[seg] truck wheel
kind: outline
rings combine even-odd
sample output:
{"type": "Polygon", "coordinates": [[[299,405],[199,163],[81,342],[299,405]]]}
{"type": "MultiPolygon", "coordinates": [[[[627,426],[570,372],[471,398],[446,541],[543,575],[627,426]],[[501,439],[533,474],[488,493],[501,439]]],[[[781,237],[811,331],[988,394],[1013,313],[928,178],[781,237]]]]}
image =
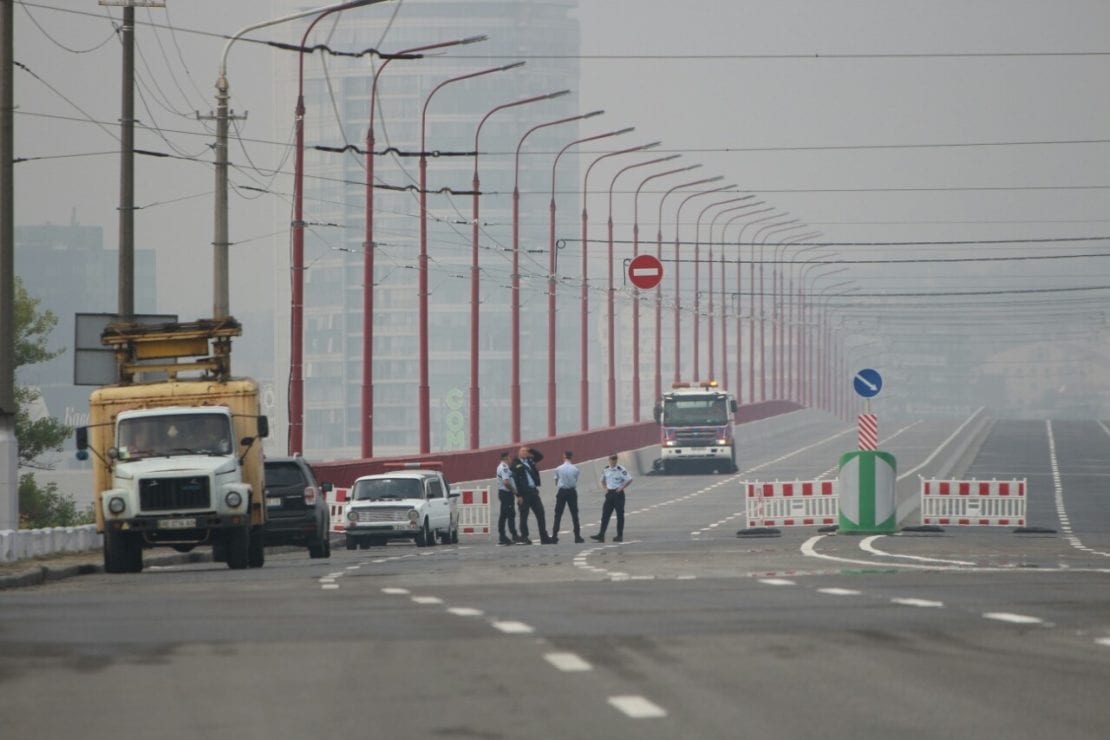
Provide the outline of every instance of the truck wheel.
{"type": "Polygon", "coordinates": [[[104,536],[104,568],[106,573],[117,573],[142,572],[142,550],[141,543],[135,535],[128,533],[107,531],[104,536]]]}
{"type": "Polygon", "coordinates": [[[248,527],[238,527],[228,532],[227,551],[227,564],[230,569],[244,569],[249,566],[250,534],[248,527]]]}
{"type": "Polygon", "coordinates": [[[124,536],[128,544],[127,549],[127,572],[138,573],[142,571],[143,567],[143,551],[141,535],[136,533],[132,533],[124,536]]]}
{"type": "Polygon", "coordinates": [[[264,536],[262,527],[253,527],[251,530],[249,546],[249,567],[254,568],[259,568],[264,565],[265,557],[264,536]]]}

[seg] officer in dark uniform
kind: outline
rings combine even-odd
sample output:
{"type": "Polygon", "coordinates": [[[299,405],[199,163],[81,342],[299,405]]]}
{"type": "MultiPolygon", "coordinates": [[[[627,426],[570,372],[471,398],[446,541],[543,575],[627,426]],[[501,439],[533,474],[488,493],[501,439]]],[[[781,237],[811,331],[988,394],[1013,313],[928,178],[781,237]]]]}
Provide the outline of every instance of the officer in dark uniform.
{"type": "Polygon", "coordinates": [[[542,544],[551,544],[552,540],[547,534],[544,508],[539,496],[540,477],[537,465],[543,459],[543,455],[537,450],[523,445],[518,452],[518,456],[509,464],[516,490],[520,516],[519,529],[522,544],[530,544],[528,525],[528,512],[534,513],[542,544]]]}

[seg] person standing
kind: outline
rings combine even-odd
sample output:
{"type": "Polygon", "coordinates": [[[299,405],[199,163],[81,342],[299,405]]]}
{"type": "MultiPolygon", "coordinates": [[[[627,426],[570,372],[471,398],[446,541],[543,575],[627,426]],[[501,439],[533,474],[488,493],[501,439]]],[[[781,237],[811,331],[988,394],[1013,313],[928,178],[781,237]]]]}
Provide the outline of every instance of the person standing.
{"type": "Polygon", "coordinates": [[[606,491],[603,507],[600,531],[589,538],[603,543],[605,534],[611,515],[616,511],[616,519],[617,535],[613,538],[614,542],[623,542],[625,499],[625,490],[633,478],[625,468],[618,463],[618,456],[614,454],[609,456],[609,465],[603,470],[601,482],[606,491]]]}
{"type": "Polygon", "coordinates": [[[530,544],[528,525],[528,514],[530,510],[535,516],[542,544],[552,544],[546,530],[545,512],[539,495],[540,477],[537,465],[543,458],[542,452],[526,446],[521,446],[518,451],[518,455],[509,466],[513,476],[519,508],[520,521],[519,528],[521,544],[530,544]]]}
{"type": "Polygon", "coordinates": [[[498,496],[500,505],[498,523],[499,545],[511,545],[520,541],[516,526],[516,490],[509,464],[511,454],[507,451],[503,451],[500,456],[500,461],[496,471],[496,476],[498,483],[498,496]],[[511,540],[506,534],[506,525],[511,535],[511,540]]]}
{"type": "Polygon", "coordinates": [[[565,451],[564,456],[564,462],[555,469],[554,473],[557,490],[551,539],[553,544],[557,544],[560,524],[564,508],[569,508],[576,543],[582,543],[586,541],[581,537],[578,507],[577,483],[580,473],[579,469],[572,463],[573,451],[565,451]]]}

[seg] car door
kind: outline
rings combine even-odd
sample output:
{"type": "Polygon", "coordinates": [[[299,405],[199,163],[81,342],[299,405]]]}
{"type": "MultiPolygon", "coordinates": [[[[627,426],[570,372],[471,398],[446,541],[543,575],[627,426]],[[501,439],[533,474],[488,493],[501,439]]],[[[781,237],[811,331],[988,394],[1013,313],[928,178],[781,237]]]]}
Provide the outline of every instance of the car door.
{"type": "Polygon", "coordinates": [[[426,486],[427,499],[429,507],[430,517],[433,528],[446,531],[450,525],[448,503],[445,490],[441,480],[436,477],[428,479],[426,486]]]}

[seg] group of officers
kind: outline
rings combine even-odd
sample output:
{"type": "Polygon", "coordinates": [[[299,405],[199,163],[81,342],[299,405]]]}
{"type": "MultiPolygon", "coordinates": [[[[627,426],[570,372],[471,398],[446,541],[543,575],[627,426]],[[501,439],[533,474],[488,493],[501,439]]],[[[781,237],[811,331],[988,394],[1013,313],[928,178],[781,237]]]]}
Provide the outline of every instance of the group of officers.
{"type": "MultiPolygon", "coordinates": [[[[530,512],[534,514],[542,544],[557,544],[560,524],[565,509],[569,509],[576,543],[584,543],[580,528],[577,489],[580,473],[579,469],[573,462],[573,451],[565,451],[562,464],[554,469],[554,482],[557,489],[553,525],[549,536],[547,529],[544,506],[540,498],[541,477],[537,465],[544,457],[537,449],[522,445],[514,459],[508,451],[501,453],[496,473],[500,506],[498,526],[499,545],[530,544],[528,518],[530,512]],[[515,518],[518,510],[520,523],[518,532],[515,518]]],[[[622,543],[624,530],[625,490],[633,478],[618,461],[618,456],[612,453],[602,474],[601,483],[605,491],[600,530],[589,538],[602,543],[612,514],[616,513],[616,535],[612,541],[622,543]]]]}

